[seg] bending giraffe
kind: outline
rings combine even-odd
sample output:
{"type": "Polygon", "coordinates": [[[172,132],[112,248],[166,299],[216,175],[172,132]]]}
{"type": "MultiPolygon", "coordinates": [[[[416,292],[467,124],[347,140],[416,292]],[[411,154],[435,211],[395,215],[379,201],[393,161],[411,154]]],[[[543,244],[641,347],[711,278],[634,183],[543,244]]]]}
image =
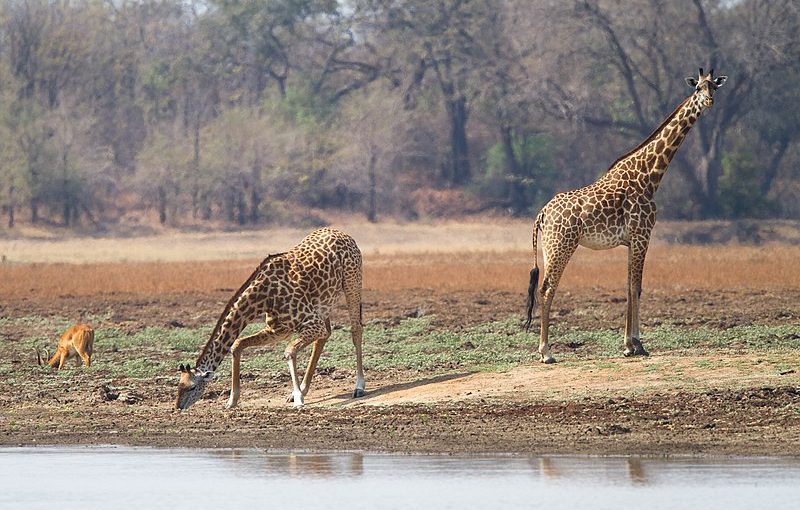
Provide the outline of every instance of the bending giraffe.
{"type": "Polygon", "coordinates": [[[343,292],[347,303],[356,358],[356,384],[353,397],[364,396],[365,386],[362,364],[362,259],[360,249],[349,235],[329,227],[313,231],[296,246],[287,252],[267,257],[228,302],[193,368],[181,365],[176,407],[184,410],[200,399],[206,386],[228,352],[232,353],[232,385],[227,407],[232,408],[237,405],[240,393],[240,364],[242,352],[247,347],[270,344],[297,336],[286,348],[285,354],[292,382],[292,395],[287,399],[297,407],[301,407],[311,384],[315,369],[325,343],[331,334],[329,314],[343,292]],[[298,351],[312,343],[311,357],[302,382],[298,379],[296,361],[298,351]],[[255,334],[238,338],[245,326],[259,316],[266,316],[266,328],[255,334]]]}
{"type": "Polygon", "coordinates": [[[551,305],[563,271],[578,245],[597,250],[608,249],[622,245],[628,247],[627,311],[624,338],[624,356],[648,355],[640,339],[639,308],[643,267],[652,229],[656,220],[656,205],[653,197],[670,162],[688,132],[704,110],[712,106],[714,93],[727,80],[726,76],[713,77],[713,69],[706,75],[701,67],[698,78],[688,77],[685,82],[695,89],[644,142],[627,154],[618,159],[595,183],[579,189],[555,195],[537,215],[533,230],[534,267],[531,271],[528,293],[526,331],[530,328],[535,304],[539,274],[537,255],[537,237],[540,232],[544,266],[544,272],[540,291],[541,311],[541,330],[538,350],[543,363],[554,363],[548,341],[551,305]]]}

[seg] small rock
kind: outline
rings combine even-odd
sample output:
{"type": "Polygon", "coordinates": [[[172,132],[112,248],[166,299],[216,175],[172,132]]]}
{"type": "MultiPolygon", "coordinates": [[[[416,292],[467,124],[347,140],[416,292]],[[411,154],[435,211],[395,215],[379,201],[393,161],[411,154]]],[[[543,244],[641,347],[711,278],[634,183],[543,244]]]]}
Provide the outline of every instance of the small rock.
{"type": "Polygon", "coordinates": [[[121,391],[118,396],[118,401],[127,404],[134,404],[142,401],[143,397],[142,396],[130,391],[121,391]]]}
{"type": "Polygon", "coordinates": [[[96,393],[95,393],[100,400],[106,402],[116,400],[119,398],[119,393],[113,390],[113,388],[105,384],[103,384],[97,388],[96,393]]]}
{"type": "Polygon", "coordinates": [[[462,349],[471,350],[475,349],[475,345],[470,341],[468,341],[461,345],[461,347],[462,349]]]}
{"type": "Polygon", "coordinates": [[[611,424],[613,425],[609,426],[606,432],[610,435],[615,434],[621,434],[630,433],[631,429],[627,427],[615,424],[611,424]]]}

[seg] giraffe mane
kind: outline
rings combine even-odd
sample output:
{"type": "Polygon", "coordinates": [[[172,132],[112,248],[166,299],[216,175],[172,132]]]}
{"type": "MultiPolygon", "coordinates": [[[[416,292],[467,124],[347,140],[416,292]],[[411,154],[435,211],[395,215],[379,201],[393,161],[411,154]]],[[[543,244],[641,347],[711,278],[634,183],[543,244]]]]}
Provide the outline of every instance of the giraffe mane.
{"type": "Polygon", "coordinates": [[[606,171],[606,173],[617,165],[618,163],[634,154],[656,138],[656,135],[662,131],[665,126],[669,123],[681,108],[693,97],[690,95],[676,107],[672,113],[666,117],[664,121],[642,142],[634,148],[617,159],[612,163],[606,171]]]}
{"type": "Polygon", "coordinates": [[[251,274],[248,278],[232,296],[226,305],[211,333],[209,340],[206,342],[197,359],[196,367],[206,355],[214,341],[219,334],[222,325],[231,309],[244,290],[250,286],[260,272],[266,268],[269,262],[276,258],[284,256],[286,252],[271,254],[266,257],[251,274]]]}

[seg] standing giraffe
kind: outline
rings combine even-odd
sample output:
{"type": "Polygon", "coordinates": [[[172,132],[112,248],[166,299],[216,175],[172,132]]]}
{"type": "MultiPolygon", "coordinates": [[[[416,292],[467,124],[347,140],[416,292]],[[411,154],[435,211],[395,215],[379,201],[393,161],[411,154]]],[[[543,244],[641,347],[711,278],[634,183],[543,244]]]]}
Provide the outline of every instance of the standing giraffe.
{"type": "Polygon", "coordinates": [[[323,347],[331,333],[329,314],[343,292],[348,306],[351,328],[351,332],[356,354],[356,384],[353,397],[364,396],[365,384],[362,366],[362,259],[360,249],[349,235],[331,228],[322,228],[311,233],[289,251],[267,257],[229,301],[198,358],[194,369],[181,365],[176,408],[186,409],[200,398],[207,384],[228,352],[232,353],[232,386],[227,408],[236,407],[240,393],[240,362],[243,348],[287,340],[295,333],[298,337],[289,343],[284,353],[292,380],[293,390],[288,400],[296,407],[302,407],[323,347]],[[298,379],[296,364],[297,351],[313,343],[310,360],[301,385],[298,379]],[[258,316],[266,316],[266,328],[255,334],[238,338],[244,327],[258,316]]]}
{"type": "Polygon", "coordinates": [[[537,255],[537,235],[541,232],[544,272],[540,293],[541,301],[541,333],[538,351],[543,363],[554,363],[548,342],[550,310],[554,295],[565,267],[578,245],[597,250],[608,249],[622,245],[628,247],[628,270],[627,309],[624,339],[624,356],[648,355],[640,340],[639,321],[639,305],[643,267],[652,229],[656,220],[656,205],[653,197],[670,162],[688,132],[705,109],[713,106],[713,93],[727,80],[726,76],[713,77],[713,69],[706,75],[701,67],[698,78],[688,77],[685,82],[695,90],[644,142],[611,165],[607,172],[591,185],[575,190],[555,195],[542,209],[536,218],[533,230],[534,267],[531,271],[528,293],[526,332],[530,328],[536,297],[539,274],[537,255]]]}

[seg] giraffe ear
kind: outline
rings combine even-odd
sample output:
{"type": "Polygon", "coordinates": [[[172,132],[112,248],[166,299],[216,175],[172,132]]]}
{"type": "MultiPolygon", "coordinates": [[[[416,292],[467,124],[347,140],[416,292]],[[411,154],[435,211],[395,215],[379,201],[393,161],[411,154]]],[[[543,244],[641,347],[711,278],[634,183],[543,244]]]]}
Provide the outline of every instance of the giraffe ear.
{"type": "Polygon", "coordinates": [[[697,86],[698,82],[696,78],[692,77],[686,77],[685,80],[688,86],[695,88],[697,86]]]}
{"type": "Polygon", "coordinates": [[[726,81],[728,77],[725,74],[714,79],[714,85],[718,88],[723,85],[726,81]]]}

